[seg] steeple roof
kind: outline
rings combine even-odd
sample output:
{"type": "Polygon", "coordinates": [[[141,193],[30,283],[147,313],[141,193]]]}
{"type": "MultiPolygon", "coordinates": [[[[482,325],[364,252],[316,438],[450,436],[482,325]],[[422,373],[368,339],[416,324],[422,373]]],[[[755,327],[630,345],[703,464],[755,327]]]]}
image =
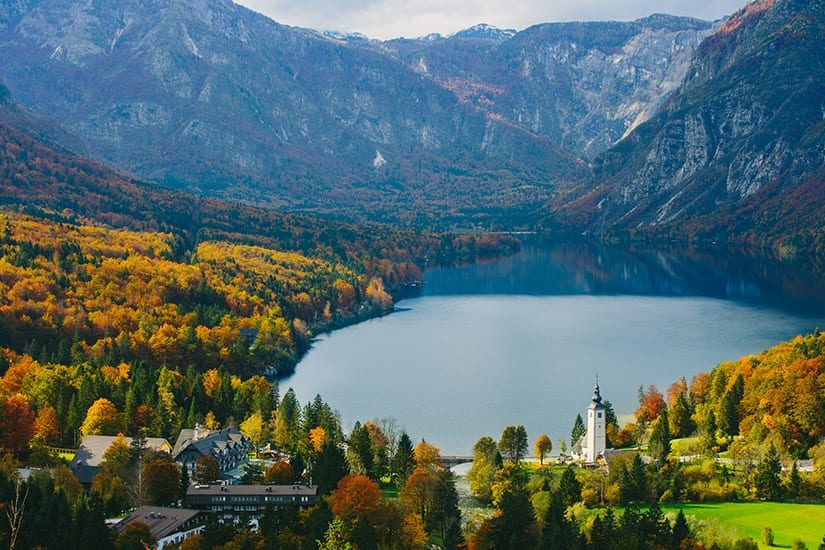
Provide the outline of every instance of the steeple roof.
{"type": "Polygon", "coordinates": [[[602,403],[602,398],[600,394],[600,390],[598,382],[598,377],[597,377],[592,398],[591,399],[591,404],[588,408],[597,409],[602,409],[605,407],[602,403]]]}

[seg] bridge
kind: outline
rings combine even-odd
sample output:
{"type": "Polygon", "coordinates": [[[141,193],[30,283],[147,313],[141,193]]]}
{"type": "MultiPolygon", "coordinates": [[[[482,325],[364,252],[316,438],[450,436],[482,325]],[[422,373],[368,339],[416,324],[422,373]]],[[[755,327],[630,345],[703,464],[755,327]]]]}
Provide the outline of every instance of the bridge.
{"type": "Polygon", "coordinates": [[[449,456],[442,456],[441,461],[445,467],[450,468],[462,464],[470,463],[474,460],[472,456],[462,456],[453,455],[449,456]]]}

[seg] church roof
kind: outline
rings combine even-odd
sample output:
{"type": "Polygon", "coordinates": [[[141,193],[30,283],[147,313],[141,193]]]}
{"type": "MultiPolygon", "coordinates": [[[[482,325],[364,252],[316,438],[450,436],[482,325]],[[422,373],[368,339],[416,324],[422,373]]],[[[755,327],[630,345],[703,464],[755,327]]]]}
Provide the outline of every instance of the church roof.
{"type": "Polygon", "coordinates": [[[594,391],[593,395],[591,399],[591,403],[588,408],[593,409],[603,409],[606,407],[602,403],[602,398],[600,394],[600,389],[597,381],[595,385],[594,391]]]}

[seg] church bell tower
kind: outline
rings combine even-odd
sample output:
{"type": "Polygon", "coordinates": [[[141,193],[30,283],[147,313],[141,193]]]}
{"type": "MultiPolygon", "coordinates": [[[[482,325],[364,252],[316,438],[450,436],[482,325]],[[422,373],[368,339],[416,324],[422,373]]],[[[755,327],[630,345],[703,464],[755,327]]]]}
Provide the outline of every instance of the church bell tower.
{"type": "Polygon", "coordinates": [[[590,463],[596,462],[599,457],[603,456],[606,449],[606,413],[605,407],[602,403],[602,399],[597,377],[591,403],[588,407],[587,412],[586,429],[584,449],[584,461],[590,463]]]}

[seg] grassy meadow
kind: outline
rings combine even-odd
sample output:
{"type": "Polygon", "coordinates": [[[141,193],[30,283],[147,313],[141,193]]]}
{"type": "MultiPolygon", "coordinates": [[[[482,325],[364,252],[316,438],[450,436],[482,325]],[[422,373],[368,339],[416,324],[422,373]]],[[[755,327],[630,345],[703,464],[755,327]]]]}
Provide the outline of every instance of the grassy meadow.
{"type": "Polygon", "coordinates": [[[750,537],[759,542],[760,548],[770,548],[761,542],[762,530],[769,526],[774,532],[774,547],[783,548],[790,548],[794,540],[799,539],[804,542],[809,550],[816,550],[825,537],[825,505],[776,503],[768,502],[746,502],[744,503],[716,503],[663,505],[662,509],[667,514],[671,513],[676,514],[681,508],[692,525],[692,518],[702,522],[715,523],[722,533],[726,532],[734,538],[750,537]]]}

